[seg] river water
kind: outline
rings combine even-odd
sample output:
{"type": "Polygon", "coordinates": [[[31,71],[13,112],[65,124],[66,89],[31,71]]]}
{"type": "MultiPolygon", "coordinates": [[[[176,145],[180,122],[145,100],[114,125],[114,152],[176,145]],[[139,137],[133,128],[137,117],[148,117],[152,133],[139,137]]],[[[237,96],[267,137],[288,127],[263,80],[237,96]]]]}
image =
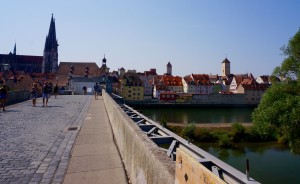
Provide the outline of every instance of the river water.
{"type": "MultiPolygon", "coordinates": [[[[211,143],[202,143],[198,145],[201,148],[222,160],[232,166],[244,173],[245,173],[245,165],[247,157],[250,161],[250,176],[261,183],[270,184],[296,184],[300,183],[300,159],[300,155],[296,155],[290,152],[289,148],[278,144],[276,142],[272,143],[268,142],[269,143],[239,143],[235,149],[228,149],[220,148],[216,145],[211,143]]],[[[236,122],[241,123],[251,123],[251,114],[254,109],[252,108],[223,108],[203,107],[201,108],[139,108],[143,114],[155,121],[160,122],[165,119],[167,122],[188,124],[189,123],[232,123],[236,122]]]]}
{"type": "Polygon", "coordinates": [[[155,121],[159,122],[164,118],[167,122],[188,124],[189,123],[236,123],[234,122],[243,123],[247,123],[251,122],[251,113],[253,112],[253,108],[241,107],[199,107],[195,108],[194,106],[190,108],[139,108],[143,114],[155,121]]]}

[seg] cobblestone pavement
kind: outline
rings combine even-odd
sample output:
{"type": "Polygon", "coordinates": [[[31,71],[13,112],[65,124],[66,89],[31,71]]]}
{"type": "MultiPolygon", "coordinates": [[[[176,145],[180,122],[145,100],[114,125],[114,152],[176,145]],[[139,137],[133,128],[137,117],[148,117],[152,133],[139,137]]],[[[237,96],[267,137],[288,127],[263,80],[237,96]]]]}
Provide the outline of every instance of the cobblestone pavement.
{"type": "Polygon", "coordinates": [[[42,99],[37,99],[37,107],[32,107],[31,101],[28,101],[7,107],[6,112],[0,111],[0,183],[61,183],[64,177],[68,165],[71,149],[77,134],[79,130],[68,130],[69,127],[80,126],[83,122],[88,108],[93,96],[69,95],[64,95],[55,97],[53,95],[49,100],[48,107],[42,107],[42,99]]]}

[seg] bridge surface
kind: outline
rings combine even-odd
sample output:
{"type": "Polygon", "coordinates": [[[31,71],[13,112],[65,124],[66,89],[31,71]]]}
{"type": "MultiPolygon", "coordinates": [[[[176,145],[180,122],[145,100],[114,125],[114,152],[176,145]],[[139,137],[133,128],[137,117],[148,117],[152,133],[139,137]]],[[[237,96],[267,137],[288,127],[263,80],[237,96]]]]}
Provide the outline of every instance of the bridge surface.
{"type": "Polygon", "coordinates": [[[32,107],[30,101],[8,106],[5,112],[0,111],[0,183],[95,183],[95,181],[101,181],[101,183],[127,183],[125,172],[117,149],[114,143],[111,129],[102,97],[96,100],[92,96],[70,95],[63,95],[56,98],[53,95],[49,100],[48,107],[42,107],[41,98],[37,102],[37,107],[32,107]]]}

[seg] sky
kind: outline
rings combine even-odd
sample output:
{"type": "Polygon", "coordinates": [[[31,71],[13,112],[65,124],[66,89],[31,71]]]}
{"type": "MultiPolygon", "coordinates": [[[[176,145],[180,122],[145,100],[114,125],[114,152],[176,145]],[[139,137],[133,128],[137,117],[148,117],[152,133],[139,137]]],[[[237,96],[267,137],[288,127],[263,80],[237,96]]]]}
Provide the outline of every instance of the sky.
{"type": "Polygon", "coordinates": [[[155,0],[142,1],[138,0],[53,0],[49,1],[31,0],[10,0],[1,2],[0,21],[0,54],[12,53],[15,42],[17,46],[17,54],[42,56],[45,42],[46,35],[48,34],[52,12],[55,19],[57,40],[59,44],[58,53],[58,62],[96,62],[99,67],[105,54],[110,71],[117,70],[122,67],[126,69],[134,69],[140,72],[148,71],[152,68],[156,68],[158,74],[166,74],[166,66],[169,61],[172,65],[173,75],[183,76],[191,74],[221,74],[221,62],[227,57],[231,64],[231,74],[252,73],[255,77],[271,74],[274,68],[280,65],[284,58],[280,49],[293,37],[300,27],[300,0],[294,0],[155,0]]]}

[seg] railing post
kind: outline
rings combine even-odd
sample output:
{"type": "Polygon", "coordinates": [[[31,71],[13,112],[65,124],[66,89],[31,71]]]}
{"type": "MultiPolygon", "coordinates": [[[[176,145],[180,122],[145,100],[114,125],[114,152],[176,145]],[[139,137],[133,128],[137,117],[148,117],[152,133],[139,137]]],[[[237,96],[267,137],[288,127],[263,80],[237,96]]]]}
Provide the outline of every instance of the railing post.
{"type": "Polygon", "coordinates": [[[249,168],[249,159],[246,159],[246,172],[247,180],[249,181],[250,180],[249,173],[250,169],[249,168]]]}

